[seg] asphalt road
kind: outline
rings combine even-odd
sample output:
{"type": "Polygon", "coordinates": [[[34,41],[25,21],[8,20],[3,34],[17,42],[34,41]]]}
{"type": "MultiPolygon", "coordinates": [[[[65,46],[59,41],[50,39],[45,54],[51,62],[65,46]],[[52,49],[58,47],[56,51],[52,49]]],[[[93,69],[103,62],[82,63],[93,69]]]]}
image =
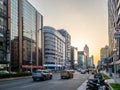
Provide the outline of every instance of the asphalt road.
{"type": "Polygon", "coordinates": [[[21,79],[17,80],[4,81],[0,82],[0,90],[77,90],[77,88],[90,76],[87,74],[80,74],[79,72],[75,72],[74,74],[74,78],[70,79],[60,79],[60,75],[61,74],[57,73],[53,75],[53,79],[52,80],[40,81],[35,81],[35,83],[32,79],[32,78],[21,79]]]}

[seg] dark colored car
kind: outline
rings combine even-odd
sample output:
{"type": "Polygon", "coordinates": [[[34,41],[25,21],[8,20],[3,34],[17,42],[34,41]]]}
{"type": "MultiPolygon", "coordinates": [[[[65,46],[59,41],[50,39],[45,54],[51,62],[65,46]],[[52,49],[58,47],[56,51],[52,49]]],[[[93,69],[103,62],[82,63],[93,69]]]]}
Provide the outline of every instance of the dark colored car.
{"type": "Polygon", "coordinates": [[[40,80],[45,80],[52,79],[52,73],[47,70],[36,70],[32,75],[33,81],[40,80]]]}

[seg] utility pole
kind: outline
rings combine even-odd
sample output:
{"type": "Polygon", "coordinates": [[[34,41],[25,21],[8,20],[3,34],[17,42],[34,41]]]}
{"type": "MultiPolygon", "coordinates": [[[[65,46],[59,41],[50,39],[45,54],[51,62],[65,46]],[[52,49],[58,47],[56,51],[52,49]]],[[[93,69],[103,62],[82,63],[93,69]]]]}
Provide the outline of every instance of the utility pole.
{"type": "Polygon", "coordinates": [[[32,72],[32,30],[31,33],[31,58],[30,62],[31,66],[31,74],[32,72]]]}

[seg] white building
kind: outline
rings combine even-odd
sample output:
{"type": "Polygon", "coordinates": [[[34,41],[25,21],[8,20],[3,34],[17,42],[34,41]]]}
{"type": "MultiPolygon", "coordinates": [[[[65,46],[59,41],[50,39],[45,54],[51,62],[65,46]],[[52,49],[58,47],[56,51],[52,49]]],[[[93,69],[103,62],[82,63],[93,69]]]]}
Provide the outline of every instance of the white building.
{"type": "Polygon", "coordinates": [[[58,69],[62,69],[60,68],[64,67],[65,63],[65,39],[55,28],[48,26],[44,26],[43,30],[44,28],[44,40],[45,54],[45,59],[44,64],[45,62],[44,66],[50,69],[56,69],[54,70],[58,69]]]}
{"type": "Polygon", "coordinates": [[[65,64],[66,68],[70,68],[70,62],[69,62],[71,59],[71,37],[69,33],[64,29],[59,29],[58,31],[60,32],[63,37],[64,35],[65,41],[65,64]]]}

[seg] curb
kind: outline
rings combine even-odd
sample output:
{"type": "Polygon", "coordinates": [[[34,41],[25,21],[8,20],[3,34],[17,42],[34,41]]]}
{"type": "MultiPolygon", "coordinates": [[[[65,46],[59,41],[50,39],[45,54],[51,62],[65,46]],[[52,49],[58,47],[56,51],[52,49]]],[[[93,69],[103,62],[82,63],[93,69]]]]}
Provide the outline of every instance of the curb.
{"type": "Polygon", "coordinates": [[[11,78],[8,78],[0,79],[0,82],[4,81],[15,80],[23,79],[27,78],[31,78],[33,76],[27,76],[23,77],[17,77],[13,78],[15,77],[11,78]]]}
{"type": "Polygon", "coordinates": [[[111,90],[115,90],[109,85],[111,84],[108,84],[111,89],[111,90]]]}
{"type": "Polygon", "coordinates": [[[83,82],[81,86],[76,89],[79,90],[86,90],[86,84],[87,86],[86,82],[87,84],[87,80],[83,82]]]}

